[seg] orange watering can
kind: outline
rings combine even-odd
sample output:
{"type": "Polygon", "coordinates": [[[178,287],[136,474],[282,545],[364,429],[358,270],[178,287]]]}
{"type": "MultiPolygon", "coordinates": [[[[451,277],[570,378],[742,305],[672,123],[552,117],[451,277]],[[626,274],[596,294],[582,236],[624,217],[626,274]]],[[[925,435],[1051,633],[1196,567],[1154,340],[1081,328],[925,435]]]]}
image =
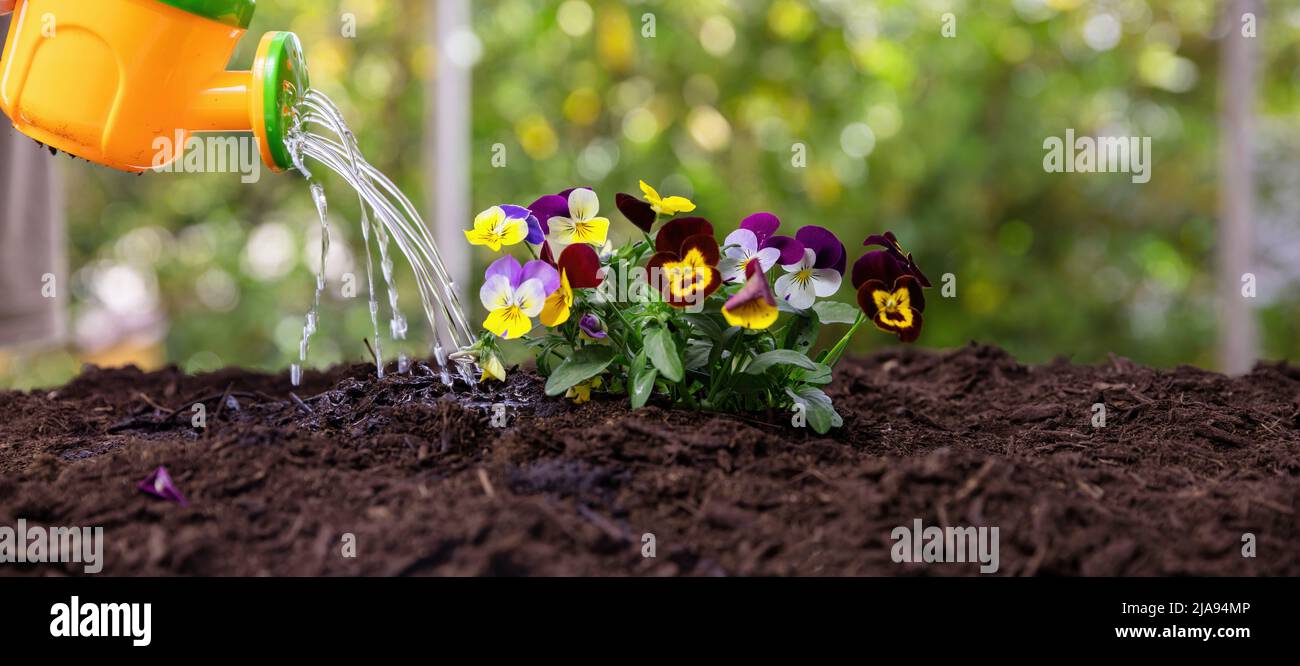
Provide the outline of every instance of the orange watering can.
{"type": "Polygon", "coordinates": [[[85,159],[125,171],[139,172],[161,167],[179,157],[192,132],[252,131],[264,162],[276,172],[295,166],[284,141],[294,122],[297,104],[307,92],[309,80],[300,42],[292,32],[270,32],[261,39],[252,71],[229,71],[225,69],[254,12],[256,0],[17,0],[0,67],[0,106],[19,131],[47,145],[85,159]]]}

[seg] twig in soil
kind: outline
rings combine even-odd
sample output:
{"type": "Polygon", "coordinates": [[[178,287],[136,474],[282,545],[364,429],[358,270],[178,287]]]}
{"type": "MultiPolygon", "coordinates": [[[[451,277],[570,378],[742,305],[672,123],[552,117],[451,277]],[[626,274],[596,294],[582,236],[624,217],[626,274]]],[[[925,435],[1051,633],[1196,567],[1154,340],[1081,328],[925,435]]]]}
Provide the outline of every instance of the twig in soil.
{"type": "Polygon", "coordinates": [[[790,482],[796,483],[806,478],[812,478],[821,482],[830,487],[835,488],[836,484],[831,481],[823,474],[813,469],[809,469],[793,478],[790,482]]]}
{"type": "Polygon", "coordinates": [[[142,392],[137,392],[137,396],[144,401],[144,402],[160,412],[167,412],[171,410],[153,401],[149,396],[142,392]]]}
{"type": "Polygon", "coordinates": [[[578,504],[577,509],[580,515],[594,525],[612,539],[619,542],[626,543],[633,541],[628,534],[602,515],[590,509],[585,504],[578,504]]]}
{"type": "Polygon", "coordinates": [[[1033,532],[1032,540],[1035,549],[1033,554],[1018,575],[1027,577],[1035,575],[1047,556],[1050,544],[1045,532],[1044,526],[1050,506],[1046,501],[1033,505],[1031,512],[1033,532]]]}
{"type": "Polygon", "coordinates": [[[1231,433],[1210,425],[1201,425],[1194,428],[1194,433],[1199,436],[1226,445],[1241,448],[1249,447],[1252,443],[1249,439],[1231,433]]]}
{"type": "MultiPolygon", "coordinates": [[[[219,400],[217,409],[214,415],[212,426],[215,426],[218,422],[224,410],[227,401],[233,388],[233,382],[227,385],[227,387],[219,400]]],[[[206,437],[213,428],[205,428],[203,435],[206,437]]]]}
{"type": "Polygon", "coordinates": [[[377,365],[378,363],[378,359],[376,354],[368,339],[363,337],[363,342],[371,356],[373,361],[377,365]]]}
{"type": "Polygon", "coordinates": [[[963,484],[963,486],[953,498],[953,501],[961,501],[972,494],[980,485],[992,470],[995,465],[995,460],[991,458],[986,460],[979,470],[963,484]]]}
{"type": "Polygon", "coordinates": [[[1251,497],[1250,500],[1260,505],[1286,515],[1294,515],[1294,510],[1271,500],[1260,497],[1251,497]]]}
{"type": "Polygon", "coordinates": [[[485,470],[480,466],[477,470],[477,477],[485,493],[489,499],[495,498],[495,492],[492,484],[485,470]]]}
{"type": "Polygon", "coordinates": [[[1086,482],[1081,479],[1076,479],[1076,485],[1082,492],[1094,500],[1100,500],[1104,495],[1104,490],[1097,485],[1086,482]]]}
{"type": "Polygon", "coordinates": [[[308,415],[314,415],[314,410],[309,406],[300,398],[294,392],[290,392],[290,396],[297,406],[304,410],[308,415]]]}
{"type": "Polygon", "coordinates": [[[1109,390],[1116,390],[1123,391],[1142,404],[1150,404],[1156,401],[1137,392],[1131,385],[1114,383],[1102,383],[1100,382],[1093,385],[1093,389],[1102,392],[1109,390]]]}
{"type": "Polygon", "coordinates": [[[1069,431],[1041,429],[1042,430],[1033,430],[1027,431],[1027,433],[1041,435],[1049,437],[1066,438],[1064,437],[1089,439],[1089,435],[1081,433],[1069,431]]]}
{"type": "Polygon", "coordinates": [[[1041,452],[1054,451],[1059,448],[1068,447],[1080,449],[1087,449],[1088,445],[1070,442],[1055,442],[1035,447],[1034,452],[1041,452]]]}
{"type": "MultiPolygon", "coordinates": [[[[257,394],[239,391],[229,391],[222,394],[212,394],[197,398],[183,401],[180,406],[174,409],[164,409],[167,413],[157,418],[144,418],[137,416],[121,421],[109,427],[106,431],[110,434],[141,428],[147,428],[156,430],[168,425],[177,415],[196,404],[206,403],[215,399],[221,399],[224,403],[225,397],[236,396],[265,400],[269,398],[263,394],[257,394]]],[[[104,408],[106,412],[113,408],[104,408]]]]}

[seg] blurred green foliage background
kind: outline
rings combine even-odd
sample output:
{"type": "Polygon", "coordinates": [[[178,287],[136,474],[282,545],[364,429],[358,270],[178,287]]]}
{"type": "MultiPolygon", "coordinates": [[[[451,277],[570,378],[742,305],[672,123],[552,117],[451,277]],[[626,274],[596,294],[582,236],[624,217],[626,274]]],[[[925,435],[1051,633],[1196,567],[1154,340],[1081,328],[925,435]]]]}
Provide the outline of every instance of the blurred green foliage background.
{"type": "MultiPolygon", "coordinates": [[[[934,280],[948,272],[956,276],[957,298],[930,297],[921,345],[944,348],[975,340],[1004,346],[1026,362],[1062,355],[1087,363],[1114,352],[1150,365],[1213,365],[1218,55],[1225,24],[1212,0],[656,0],[503,0],[471,3],[473,35],[443,47],[474,66],[471,159],[472,184],[472,209],[519,202],[579,184],[595,188],[620,240],[633,230],[613,208],[614,195],[645,179],[665,193],[691,196],[724,236],[750,211],[775,211],[787,233],[806,223],[827,226],[841,235],[855,260],[867,234],[893,229],[934,280]],[[1052,174],[1043,172],[1043,140],[1071,128],[1082,134],[1153,137],[1152,179],[1135,185],[1126,174],[1052,174]],[[955,19],[955,36],[943,36],[947,12],[955,19]],[[503,146],[507,166],[495,168],[491,159],[503,146]]],[[[259,183],[244,186],[236,174],[121,174],[81,162],[67,165],[75,336],[66,350],[0,357],[0,386],[46,386],[67,380],[84,360],[204,370],[230,364],[279,370],[296,358],[303,314],[311,299],[318,233],[306,185],[297,174],[265,174],[259,183]]],[[[258,33],[291,29],[302,35],[314,83],[341,104],[368,157],[427,211],[427,87],[437,49],[431,41],[430,0],[266,0],[232,65],[248,66],[258,33]],[[344,36],[349,16],[356,19],[356,37],[344,36]]],[[[1264,357],[1300,358],[1300,240],[1295,147],[1300,147],[1300,4],[1262,1],[1259,14],[1260,314],[1264,357]]],[[[339,181],[328,179],[336,248],[310,365],[363,359],[370,330],[364,298],[340,298],[338,276],[354,271],[364,279],[355,198],[339,181]]],[[[426,336],[410,274],[398,267],[415,353],[426,336]]],[[[894,343],[892,338],[867,331],[855,344],[859,351],[894,343]]],[[[476,284],[464,292],[476,304],[476,284]]]]}

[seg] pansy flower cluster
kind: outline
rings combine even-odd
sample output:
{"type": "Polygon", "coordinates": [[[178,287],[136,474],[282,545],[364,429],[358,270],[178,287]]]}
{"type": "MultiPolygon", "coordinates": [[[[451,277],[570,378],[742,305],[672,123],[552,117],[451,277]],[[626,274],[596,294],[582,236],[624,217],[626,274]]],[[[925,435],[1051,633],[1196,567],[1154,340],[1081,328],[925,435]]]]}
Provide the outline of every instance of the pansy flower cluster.
{"type": "Polygon", "coordinates": [[[904,342],[915,342],[921,331],[928,280],[891,232],[865,238],[868,251],[853,263],[850,279],[858,305],[831,300],[842,288],[849,258],[845,244],[827,228],[809,224],[782,234],[782,221],[773,213],[761,212],[746,217],[720,241],[713,222],[695,214],[696,204],[683,196],[663,195],[642,180],[640,196],[620,192],[615,199],[617,210],[640,231],[639,237],[617,248],[610,243],[610,219],[601,215],[599,196],[590,188],[578,187],[541,197],[528,206],[496,205],[477,215],[465,235],[468,242],[501,254],[486,270],[479,298],[486,313],[479,341],[453,355],[458,361],[477,363],[482,381],[506,379],[499,341],[521,339],[532,348],[548,394],[585,402],[598,393],[625,394],[635,409],[654,399],[699,409],[740,410],[787,408],[804,415],[807,424],[822,433],[842,422],[823,390],[853,334],[867,321],[904,342]],[[851,324],[835,345],[815,354],[814,347],[823,326],[851,324]]]}

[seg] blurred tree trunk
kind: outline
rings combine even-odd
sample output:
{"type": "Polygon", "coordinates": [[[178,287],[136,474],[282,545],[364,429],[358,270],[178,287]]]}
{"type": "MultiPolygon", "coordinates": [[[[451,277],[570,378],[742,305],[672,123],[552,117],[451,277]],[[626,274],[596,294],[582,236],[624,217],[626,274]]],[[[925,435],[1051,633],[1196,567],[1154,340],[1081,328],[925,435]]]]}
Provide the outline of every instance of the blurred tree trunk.
{"type": "Polygon", "coordinates": [[[1252,204],[1254,195],[1253,126],[1253,105],[1256,93],[1255,66],[1255,36],[1243,36],[1242,15],[1257,12],[1256,0],[1224,0],[1224,18],[1227,29],[1221,44],[1220,75],[1219,203],[1218,250],[1219,333],[1218,354],[1220,369],[1228,374],[1242,374],[1250,371],[1258,357],[1257,329],[1251,300],[1243,294],[1243,276],[1253,272],[1253,253],[1252,204]]]}
{"type": "Polygon", "coordinates": [[[426,116],[425,144],[427,191],[431,193],[432,232],[442,258],[464,306],[472,308],[473,294],[469,292],[470,254],[465,248],[462,230],[471,218],[470,209],[470,70],[446,55],[450,36],[470,28],[469,0],[437,0],[425,11],[428,42],[436,48],[430,49],[432,77],[428,79],[425,96],[426,116]]]}

